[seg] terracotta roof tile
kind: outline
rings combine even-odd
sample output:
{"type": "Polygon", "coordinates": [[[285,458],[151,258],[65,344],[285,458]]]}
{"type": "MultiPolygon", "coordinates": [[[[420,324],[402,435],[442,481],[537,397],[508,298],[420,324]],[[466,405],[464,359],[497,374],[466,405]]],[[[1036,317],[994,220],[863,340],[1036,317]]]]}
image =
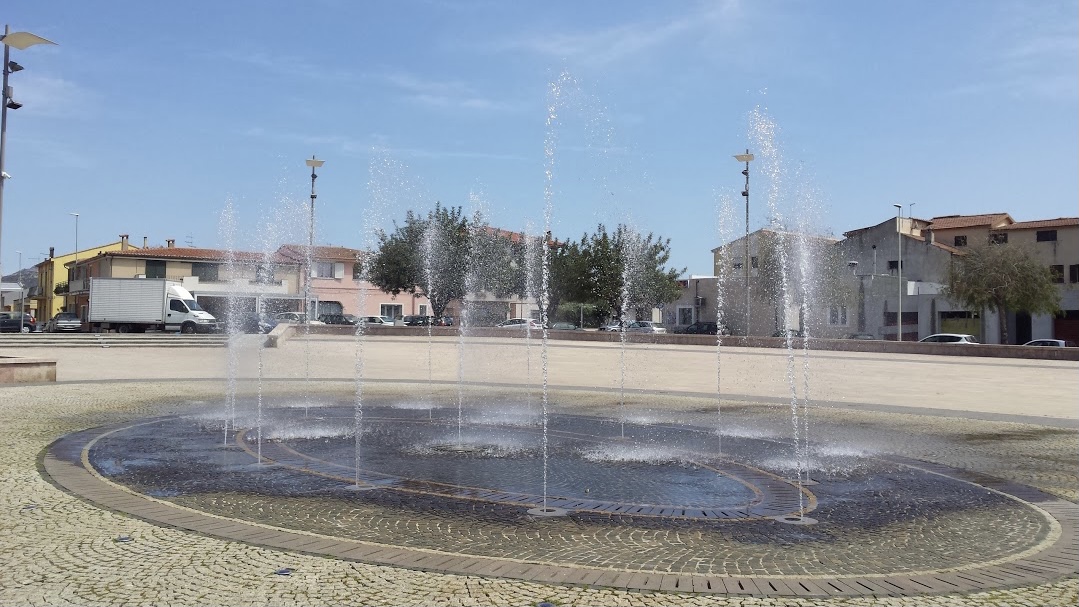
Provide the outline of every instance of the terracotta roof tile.
{"type": "Polygon", "coordinates": [[[967,215],[958,215],[935,217],[930,220],[929,228],[934,230],[951,229],[985,226],[995,230],[1001,226],[1013,223],[1012,218],[1006,213],[989,213],[991,214],[967,215]]]}
{"type": "Polygon", "coordinates": [[[1071,218],[1060,218],[1044,220],[1037,220],[1031,221],[1017,222],[997,229],[1006,230],[1035,229],[1056,227],[1079,226],[1079,217],[1071,218]]]}
{"type": "MultiPolygon", "coordinates": [[[[321,246],[317,245],[312,248],[311,254],[312,259],[319,260],[354,261],[364,254],[364,251],[341,246],[321,246]]],[[[287,244],[279,247],[277,253],[283,257],[298,262],[304,262],[307,256],[306,251],[306,245],[287,244]]]]}
{"type": "Polygon", "coordinates": [[[269,261],[275,263],[287,263],[291,260],[283,258],[276,253],[265,254],[257,252],[241,251],[230,251],[216,249],[184,247],[153,247],[144,249],[131,249],[124,251],[114,251],[102,253],[109,256],[161,259],[225,261],[231,258],[237,261],[246,262],[256,262],[269,261]]]}

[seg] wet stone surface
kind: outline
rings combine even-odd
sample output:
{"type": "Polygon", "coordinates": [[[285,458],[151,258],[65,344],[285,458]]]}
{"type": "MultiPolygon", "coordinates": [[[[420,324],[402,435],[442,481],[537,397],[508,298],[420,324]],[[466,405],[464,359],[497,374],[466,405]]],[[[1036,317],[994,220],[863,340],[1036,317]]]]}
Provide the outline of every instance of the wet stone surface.
{"type": "Polygon", "coordinates": [[[765,517],[798,511],[797,489],[777,480],[789,474],[791,446],[762,437],[724,436],[722,457],[716,453],[716,436],[709,427],[670,423],[625,425],[597,418],[567,415],[551,417],[547,496],[584,504],[564,518],[533,518],[524,511],[542,501],[542,453],[536,415],[515,404],[499,414],[471,421],[458,435],[456,411],[411,411],[382,406],[365,409],[360,437],[360,485],[375,485],[373,490],[356,492],[355,412],[349,407],[267,409],[260,432],[243,418],[240,431],[226,434],[220,420],[200,416],[159,419],[102,436],[90,451],[90,463],[107,478],[148,495],[223,516],[345,538],[463,554],[644,571],[734,575],[848,575],[915,572],[966,567],[1016,554],[1039,544],[1050,532],[1050,524],[1038,511],[994,491],[878,458],[846,453],[812,453],[815,484],[802,500],[818,525],[788,526],[765,517]],[[725,512],[727,516],[685,516],[695,512],[725,512]]]}

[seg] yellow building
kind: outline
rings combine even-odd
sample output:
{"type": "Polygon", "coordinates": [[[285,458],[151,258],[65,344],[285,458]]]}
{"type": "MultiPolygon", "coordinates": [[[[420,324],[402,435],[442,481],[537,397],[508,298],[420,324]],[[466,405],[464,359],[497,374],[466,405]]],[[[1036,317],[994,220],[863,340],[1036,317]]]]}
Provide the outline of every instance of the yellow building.
{"type": "Polygon", "coordinates": [[[50,247],[50,258],[35,265],[38,275],[38,288],[33,294],[31,298],[36,304],[38,322],[43,323],[52,318],[58,313],[68,309],[67,286],[71,278],[69,266],[79,259],[86,259],[103,253],[138,248],[128,243],[128,235],[121,235],[119,241],[85,249],[75,252],[58,256],[52,255],[53,251],[50,247]],[[58,285],[61,286],[60,293],[56,293],[58,285]]]}

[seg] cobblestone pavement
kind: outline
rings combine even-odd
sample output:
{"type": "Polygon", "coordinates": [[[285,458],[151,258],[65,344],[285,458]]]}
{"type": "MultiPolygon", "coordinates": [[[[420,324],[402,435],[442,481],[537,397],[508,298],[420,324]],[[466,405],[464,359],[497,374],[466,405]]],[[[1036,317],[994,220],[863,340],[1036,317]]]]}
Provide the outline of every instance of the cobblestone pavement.
{"type": "MultiPolygon", "coordinates": [[[[624,591],[425,572],[342,561],[223,540],[162,527],[98,508],[53,486],[40,475],[38,457],[51,442],[69,432],[148,416],[191,411],[212,402],[224,402],[225,382],[153,380],[136,365],[124,366],[106,359],[86,360],[86,367],[105,365],[114,381],[0,387],[0,413],[4,420],[0,447],[0,605],[344,605],[534,605],[542,601],[563,605],[1073,605],[1079,602],[1079,581],[1071,577],[1053,583],[963,594],[880,598],[798,599],[624,591]],[[274,575],[281,568],[292,569],[291,575],[274,575]],[[131,542],[115,541],[129,535],[131,542]]],[[[1026,484],[1074,502],[1079,498],[1076,458],[1079,446],[1075,430],[1005,421],[821,408],[814,411],[822,430],[821,442],[842,440],[845,428],[858,429],[861,443],[848,448],[872,448],[1026,484]]],[[[643,396],[632,396],[631,405],[652,415],[698,422],[710,415],[705,400],[665,409],[643,396]]],[[[202,369],[204,353],[178,353],[164,349],[138,353],[150,369],[167,359],[172,367],[202,369]]],[[[350,382],[317,381],[306,387],[329,398],[339,398],[355,388],[350,382]]],[[[582,396],[573,407],[584,413],[607,402],[582,396]]],[[[267,393],[296,392],[296,382],[265,385],[267,393]]],[[[761,409],[778,425],[786,419],[782,405],[761,409]]],[[[1076,368],[1060,367],[1061,382],[1073,382],[1076,368]]],[[[269,366],[295,371],[295,357],[291,367],[283,360],[272,360],[269,366]]],[[[1023,403],[1024,413],[1038,415],[1037,403],[1023,403]]],[[[965,368],[951,361],[951,374],[963,375],[965,368]]],[[[652,364],[643,352],[635,354],[637,364],[652,364]]],[[[691,390],[707,381],[683,382],[691,390]]],[[[856,391],[845,398],[866,402],[856,391]]],[[[878,377],[879,385],[891,381],[891,375],[878,377]]],[[[195,371],[193,379],[215,376],[195,371]]],[[[65,365],[77,364],[77,358],[65,357],[65,365]]],[[[381,387],[373,383],[367,390],[376,394],[381,387]]],[[[241,390],[250,395],[254,389],[244,383],[241,390]]],[[[840,389],[829,388],[834,400],[840,389]]],[[[1045,372],[1029,366],[1035,376],[1045,372]]],[[[977,382],[974,373],[963,381],[977,382]]],[[[422,360],[422,350],[410,358],[422,360]]],[[[267,352],[268,359],[284,354],[267,352]]]]}

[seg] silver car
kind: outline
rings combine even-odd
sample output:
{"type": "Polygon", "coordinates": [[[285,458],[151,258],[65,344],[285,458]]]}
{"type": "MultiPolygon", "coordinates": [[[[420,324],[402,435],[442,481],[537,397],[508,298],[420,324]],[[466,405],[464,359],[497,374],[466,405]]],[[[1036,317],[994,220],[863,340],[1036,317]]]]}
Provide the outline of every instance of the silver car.
{"type": "Polygon", "coordinates": [[[57,332],[72,331],[77,332],[82,330],[82,323],[76,314],[72,312],[60,312],[46,323],[45,332],[57,332]]]}
{"type": "Polygon", "coordinates": [[[979,344],[980,342],[973,335],[967,334],[960,334],[942,333],[940,334],[934,334],[920,340],[919,343],[936,343],[959,344],[979,344]]]}
{"type": "Polygon", "coordinates": [[[631,323],[627,326],[626,331],[631,332],[635,332],[659,334],[664,334],[667,332],[664,327],[656,323],[649,321],[636,321],[631,323]]]}
{"type": "Polygon", "coordinates": [[[1074,342],[1057,339],[1036,339],[1028,342],[1022,345],[1027,346],[1054,347],[1075,347],[1076,345],[1074,342]]]}

